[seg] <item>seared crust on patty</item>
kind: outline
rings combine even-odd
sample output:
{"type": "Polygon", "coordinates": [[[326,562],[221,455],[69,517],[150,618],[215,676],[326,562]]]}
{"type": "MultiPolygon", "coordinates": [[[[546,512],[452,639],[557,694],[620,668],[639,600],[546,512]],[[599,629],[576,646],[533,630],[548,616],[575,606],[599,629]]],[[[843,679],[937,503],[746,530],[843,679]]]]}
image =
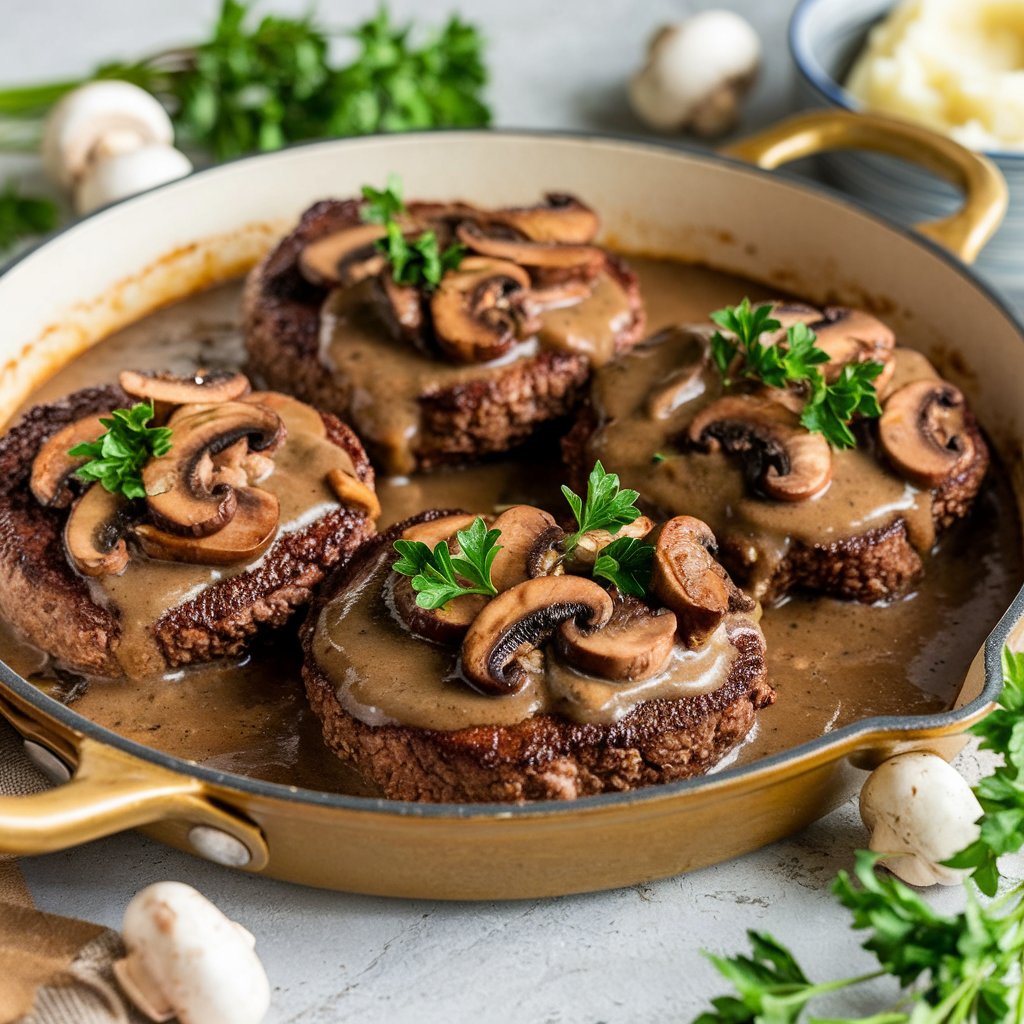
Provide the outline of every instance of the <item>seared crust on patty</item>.
{"type": "MultiPolygon", "coordinates": [[[[327,291],[308,283],[298,270],[298,258],[306,243],[360,222],[360,203],[355,200],[324,200],[307,209],[299,223],[249,276],[243,300],[243,321],[251,368],[272,387],[284,390],[351,421],[375,456],[372,439],[360,425],[347,382],[324,366],[319,357],[320,309],[327,291]]],[[[426,468],[508,450],[527,439],[542,424],[568,414],[574,408],[591,371],[586,356],[564,352],[542,351],[510,361],[497,376],[492,372],[451,387],[429,389],[420,397],[421,421],[415,452],[418,468],[426,468]]],[[[617,353],[634,345],[643,334],[645,319],[636,276],[620,261],[609,255],[608,268],[627,292],[632,312],[632,322],[616,339],[617,353]]]]}
{"type": "MultiPolygon", "coordinates": [[[[796,588],[869,603],[905,593],[923,571],[922,558],[911,542],[907,517],[898,513],[889,524],[825,544],[810,544],[792,540],[762,599],[770,603],[796,588]]],[[[990,461],[990,452],[972,412],[965,412],[967,432],[976,454],[960,473],[948,478],[933,492],[932,513],[936,535],[968,515],[987,472],[990,461]]],[[[593,409],[588,403],[581,408],[574,426],[562,442],[563,456],[576,487],[583,487],[592,461],[586,447],[598,426],[593,409]]],[[[750,576],[749,544],[722,531],[718,535],[720,561],[741,584],[750,576]]],[[[685,509],[663,509],[646,506],[644,510],[655,517],[677,514],[685,509]]],[[[643,495],[638,503],[644,508],[643,495]]]]}
{"type": "Polygon", "coordinates": [[[400,725],[369,726],[342,708],[334,686],[313,658],[312,647],[315,624],[324,606],[343,592],[407,526],[425,517],[401,523],[366,545],[352,561],[333,575],[312,607],[302,632],[305,655],[303,673],[311,706],[322,722],[326,744],[392,799],[435,802],[521,802],[531,800],[568,799],[683,779],[705,772],[749,733],[757,710],[773,702],[776,696],[767,682],[764,640],[758,631],[737,628],[729,637],[738,652],[726,684],[709,694],[678,699],[641,702],[621,720],[609,725],[579,724],[550,714],[538,714],[512,726],[480,726],[447,732],[400,725]]]}
{"type": "MultiPolygon", "coordinates": [[[[124,673],[115,655],[122,631],[117,612],[94,601],[87,583],[68,563],[61,536],[68,511],[43,508],[28,489],[32,462],[42,443],[63,426],[80,418],[130,404],[131,400],[118,387],[86,388],[53,403],[34,407],[0,442],[0,614],[31,642],[68,668],[96,675],[118,676],[124,673]]],[[[333,565],[346,558],[375,530],[363,513],[339,507],[305,528],[278,538],[255,568],[207,587],[194,598],[169,610],[155,624],[157,642],[169,668],[242,654],[249,640],[262,628],[278,627],[311,598],[312,589],[333,565]]],[[[329,441],[346,450],[360,479],[372,485],[374,472],[355,434],[334,416],[322,414],[329,441]]]]}

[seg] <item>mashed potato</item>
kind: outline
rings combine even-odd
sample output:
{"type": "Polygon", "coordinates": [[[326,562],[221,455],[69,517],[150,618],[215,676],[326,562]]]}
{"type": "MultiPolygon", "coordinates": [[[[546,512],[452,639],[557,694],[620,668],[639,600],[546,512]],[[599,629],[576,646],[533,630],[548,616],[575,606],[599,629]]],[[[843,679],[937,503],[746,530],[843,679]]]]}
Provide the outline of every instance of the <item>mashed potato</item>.
{"type": "Polygon", "coordinates": [[[845,84],[848,91],[870,109],[910,119],[946,133],[963,144],[978,150],[1024,150],[1024,0],[904,0],[870,34],[867,46],[857,59],[845,84]]]}

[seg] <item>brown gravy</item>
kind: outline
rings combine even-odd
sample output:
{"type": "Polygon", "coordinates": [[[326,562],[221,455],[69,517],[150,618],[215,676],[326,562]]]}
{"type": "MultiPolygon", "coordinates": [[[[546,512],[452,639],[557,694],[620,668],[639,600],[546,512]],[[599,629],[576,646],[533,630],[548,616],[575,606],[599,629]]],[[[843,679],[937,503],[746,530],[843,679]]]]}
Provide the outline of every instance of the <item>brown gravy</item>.
{"type": "MultiPolygon", "coordinates": [[[[949,707],[973,657],[1024,579],[1016,508],[1006,480],[994,473],[968,522],[942,538],[917,592],[885,608],[797,597],[766,611],[760,623],[768,641],[770,674],[779,702],[761,712],[755,732],[730,763],[745,763],[794,746],[867,716],[928,713],[949,707]]],[[[85,681],[49,672],[39,654],[0,628],[0,655],[11,667],[92,720],[127,737],[186,759],[259,779],[313,789],[362,794],[368,789],[322,745],[317,721],[305,705],[292,629],[276,635],[242,665],[184,672],[168,679],[133,682],[85,681]]],[[[190,369],[197,365],[237,367],[245,358],[236,323],[240,287],[226,285],[161,311],[96,346],[39,388],[32,402],[50,400],[79,387],[112,379],[122,367],[190,369]]],[[[484,511],[523,501],[562,511],[557,445],[549,438],[507,462],[410,479],[378,482],[386,524],[434,506],[484,511]]],[[[763,286],[725,274],[668,261],[632,259],[644,290],[651,332],[669,323],[702,321],[709,311],[749,294],[752,299],[772,297],[763,286]]],[[[901,337],[901,344],[925,345],[927,338],[901,337]]]]}

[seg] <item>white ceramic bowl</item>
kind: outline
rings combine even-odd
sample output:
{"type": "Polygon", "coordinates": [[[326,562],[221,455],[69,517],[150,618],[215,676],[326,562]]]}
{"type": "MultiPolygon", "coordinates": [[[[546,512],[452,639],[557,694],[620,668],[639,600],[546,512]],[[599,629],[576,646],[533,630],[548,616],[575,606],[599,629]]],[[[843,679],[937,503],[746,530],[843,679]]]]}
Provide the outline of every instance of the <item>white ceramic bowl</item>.
{"type": "MultiPolygon", "coordinates": [[[[803,106],[861,110],[861,105],[841,85],[872,27],[894,6],[894,0],[800,0],[790,21],[789,46],[798,71],[798,95],[803,106]]],[[[921,169],[891,157],[851,151],[821,155],[819,167],[826,181],[853,196],[869,208],[907,225],[944,216],[956,208],[961,200],[955,188],[921,169]]],[[[976,262],[977,269],[1019,306],[1024,306],[1024,152],[989,151],[985,154],[998,165],[1009,186],[1010,203],[1004,223],[976,262]]]]}

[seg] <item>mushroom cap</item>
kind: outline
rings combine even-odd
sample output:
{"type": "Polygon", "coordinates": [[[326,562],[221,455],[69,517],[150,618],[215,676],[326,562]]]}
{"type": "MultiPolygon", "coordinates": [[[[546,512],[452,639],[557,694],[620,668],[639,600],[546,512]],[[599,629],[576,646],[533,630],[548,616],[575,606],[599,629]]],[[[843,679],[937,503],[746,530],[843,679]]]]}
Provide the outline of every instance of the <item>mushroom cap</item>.
{"type": "Polygon", "coordinates": [[[67,453],[79,444],[93,442],[108,430],[101,420],[101,416],[97,415],[83,418],[67,425],[52,435],[40,448],[33,461],[30,479],[30,488],[36,500],[46,507],[63,508],[71,503],[73,495],[68,483],[72,474],[87,461],[87,457],[72,457],[67,453]]]}
{"type": "Polygon", "coordinates": [[[530,286],[529,274],[513,262],[482,257],[466,257],[458,269],[445,274],[429,303],[436,339],[442,350],[457,362],[470,363],[488,361],[504,354],[516,340],[519,308],[530,286]]]}
{"type": "Polygon", "coordinates": [[[499,541],[500,549],[495,556],[491,569],[491,579],[494,586],[500,593],[528,579],[541,575],[546,567],[543,563],[544,554],[552,548],[564,534],[550,514],[536,507],[525,505],[517,505],[505,510],[490,523],[490,528],[502,532],[499,541]]]}
{"type": "Polygon", "coordinates": [[[565,621],[575,619],[583,631],[601,628],[611,617],[613,605],[609,594],[595,582],[579,575],[540,576],[521,583],[493,598],[474,619],[463,641],[461,655],[462,672],[469,683],[484,693],[500,695],[516,692],[524,683],[524,672],[517,659],[535,649],[565,621]]]}
{"type": "Polygon", "coordinates": [[[47,117],[41,147],[45,171],[50,180],[64,188],[70,188],[83,173],[98,143],[106,134],[128,131],[138,136],[140,144],[155,144],[169,148],[173,143],[173,124],[165,109],[150,93],[132,83],[116,80],[91,82],[74,90],[61,99],[47,117]]]}
{"type": "Polygon", "coordinates": [[[712,452],[720,448],[742,456],[749,481],[771,498],[786,501],[804,501],[824,491],[832,478],[832,458],[830,446],[822,435],[808,432],[800,424],[797,416],[779,403],[754,395],[728,395],[713,402],[698,413],[689,426],[687,434],[691,444],[712,452]]]}
{"type": "Polygon", "coordinates": [[[197,890],[178,882],[158,882],[140,891],[127,906],[122,927],[128,956],[117,964],[116,974],[123,987],[149,1005],[169,1009],[185,1024],[259,1024],[270,1007],[270,984],[255,952],[252,935],[230,920],[197,890]]]}
{"type": "Polygon", "coordinates": [[[119,200],[186,176],[193,170],[191,161],[180,151],[167,144],[154,143],[125,152],[110,155],[86,166],[75,186],[73,197],[76,213],[85,214],[119,200]]]}
{"type": "Polygon", "coordinates": [[[118,383],[125,393],[133,397],[171,405],[210,403],[236,400],[247,394],[251,389],[248,378],[240,372],[224,370],[207,371],[198,368],[193,375],[181,376],[166,372],[150,372],[126,370],[119,374],[118,383]]]}
{"type": "Polygon", "coordinates": [[[664,610],[655,613],[643,602],[633,597],[620,595],[615,598],[613,614],[601,629],[584,632],[572,619],[562,624],[557,633],[558,651],[564,661],[576,669],[606,679],[618,681],[637,681],[647,679],[662,672],[668,664],[675,644],[677,617],[672,611],[664,610]]]}
{"type": "Polygon", "coordinates": [[[900,474],[922,488],[935,488],[956,474],[974,459],[975,444],[967,425],[968,410],[963,394],[953,385],[941,380],[927,379],[910,383],[892,393],[885,402],[879,424],[879,438],[884,452],[900,474]]]}
{"type": "Polygon", "coordinates": [[[124,524],[121,517],[126,505],[122,497],[107,491],[100,483],[94,483],[85,491],[72,508],[66,521],[63,534],[65,550],[74,567],[85,576],[97,576],[121,573],[127,564],[129,555],[124,537],[124,524]]]}
{"type": "Polygon", "coordinates": [[[927,752],[908,752],[889,759],[873,771],[860,792],[860,812],[866,826],[872,830],[870,850],[894,855],[884,859],[885,867],[912,885],[958,884],[968,872],[944,866],[944,862],[974,841],[979,832],[978,820],[984,811],[965,779],[941,757],[927,752]]]}
{"type": "Polygon", "coordinates": [[[498,237],[485,233],[471,221],[459,225],[456,230],[457,237],[468,249],[481,255],[508,261],[540,271],[560,271],[562,277],[594,278],[606,264],[605,252],[595,246],[526,240],[519,238],[498,237]]]}
{"type": "Polygon", "coordinates": [[[360,223],[343,228],[308,243],[302,249],[298,258],[299,271],[310,283],[319,286],[351,285],[381,272],[386,266],[386,256],[375,243],[386,236],[385,226],[374,223],[360,223]]]}

